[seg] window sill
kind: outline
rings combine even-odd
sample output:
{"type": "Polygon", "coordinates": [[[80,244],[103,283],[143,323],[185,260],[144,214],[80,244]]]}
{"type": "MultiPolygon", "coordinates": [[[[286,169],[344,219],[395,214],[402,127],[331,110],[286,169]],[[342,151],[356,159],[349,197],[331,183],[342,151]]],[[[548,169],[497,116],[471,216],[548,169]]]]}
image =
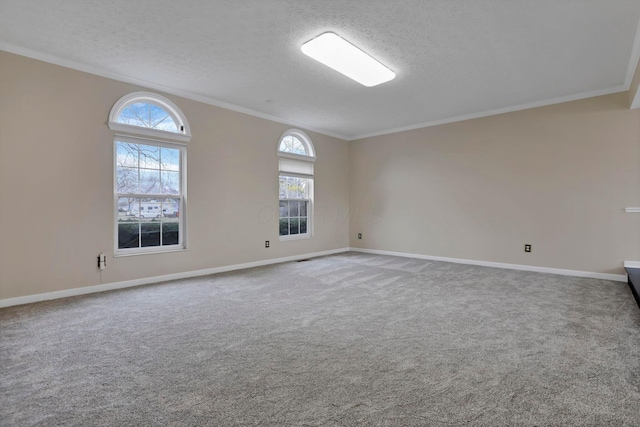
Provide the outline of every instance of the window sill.
{"type": "Polygon", "coordinates": [[[157,249],[141,251],[124,252],[120,251],[115,251],[113,258],[143,255],[159,254],[177,252],[182,252],[188,250],[184,247],[174,247],[176,248],[164,249],[157,249]]]}
{"type": "Polygon", "coordinates": [[[281,241],[296,240],[300,240],[309,239],[313,236],[310,234],[299,234],[297,235],[279,236],[279,240],[281,241]]]}

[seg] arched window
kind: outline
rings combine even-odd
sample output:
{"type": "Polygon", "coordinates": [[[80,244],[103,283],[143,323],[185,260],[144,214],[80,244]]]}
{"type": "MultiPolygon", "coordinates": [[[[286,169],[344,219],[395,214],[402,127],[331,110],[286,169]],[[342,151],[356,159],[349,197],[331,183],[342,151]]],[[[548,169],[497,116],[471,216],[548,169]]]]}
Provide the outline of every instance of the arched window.
{"type": "Polygon", "coordinates": [[[311,161],[315,161],[315,152],[310,139],[305,133],[299,130],[294,129],[288,131],[283,134],[278,145],[278,155],[286,154],[284,155],[291,154],[298,156],[303,156],[313,158],[311,161]]]}
{"type": "Polygon", "coordinates": [[[187,142],[191,139],[190,129],[187,120],[177,106],[165,97],[147,92],[136,92],[124,96],[113,105],[109,117],[109,128],[117,132],[133,133],[137,135],[153,136],[187,142]]]}
{"type": "Polygon", "coordinates": [[[136,92],[123,97],[114,104],[109,115],[109,126],[114,132],[114,167],[115,255],[125,255],[184,249],[187,245],[184,234],[186,215],[186,144],[191,138],[189,126],[184,116],[177,106],[164,97],[149,92],[136,92]]]}
{"type": "MultiPolygon", "coordinates": [[[[146,128],[178,133],[179,129],[175,115],[152,102],[136,102],[127,104],[120,112],[116,120],[120,123],[146,128]]],[[[184,127],[180,126],[181,130],[184,127]]]]}
{"type": "Polygon", "coordinates": [[[302,238],[307,238],[312,236],[314,165],[316,159],[313,144],[307,135],[302,131],[294,129],[284,133],[281,137],[278,144],[279,168],[279,236],[283,240],[302,238]]]}

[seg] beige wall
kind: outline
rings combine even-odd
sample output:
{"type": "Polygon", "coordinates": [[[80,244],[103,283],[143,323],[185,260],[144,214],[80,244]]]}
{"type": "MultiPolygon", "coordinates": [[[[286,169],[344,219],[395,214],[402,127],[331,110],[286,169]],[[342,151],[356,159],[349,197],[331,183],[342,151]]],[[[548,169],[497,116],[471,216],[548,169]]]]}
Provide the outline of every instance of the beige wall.
{"type": "Polygon", "coordinates": [[[278,241],[277,202],[277,141],[289,126],[164,94],[182,109],[190,124],[193,137],[188,146],[188,250],[183,252],[113,258],[113,134],[106,125],[110,108],[124,94],[145,89],[0,51],[0,237],[0,299],[196,270],[348,247],[348,142],[307,131],[317,151],[315,190],[316,211],[315,235],[312,239],[284,242],[278,241]],[[96,267],[96,256],[103,251],[108,255],[108,266],[101,274],[96,267]],[[271,248],[264,249],[264,240],[271,240],[271,248]]]}
{"type": "Polygon", "coordinates": [[[277,171],[276,142],[287,126],[163,93],[181,108],[189,120],[194,137],[188,146],[189,250],[184,252],[113,258],[112,158],[113,134],[106,125],[109,109],[123,94],[145,89],[0,51],[0,274],[0,299],[342,248],[349,246],[418,254],[620,274],[623,260],[640,260],[640,214],[624,214],[624,206],[640,206],[640,110],[629,110],[625,93],[348,142],[309,132],[317,152],[315,237],[308,240],[280,242],[277,235],[277,171]],[[101,274],[95,265],[97,253],[108,253],[108,267],[101,274]],[[524,254],[523,243],[533,243],[533,254],[524,254]],[[265,250],[263,240],[270,240],[272,247],[265,250]],[[365,239],[356,240],[358,231],[365,239]]]}
{"type": "Polygon", "coordinates": [[[640,206],[640,110],[629,110],[626,92],[612,95],[355,141],[350,144],[351,246],[389,251],[607,273],[623,274],[623,260],[640,260],[640,214],[626,214],[624,207],[640,206]],[[527,255],[523,252],[524,243],[533,244],[533,252],[527,255]],[[363,240],[355,239],[358,232],[363,233],[363,240]]]}

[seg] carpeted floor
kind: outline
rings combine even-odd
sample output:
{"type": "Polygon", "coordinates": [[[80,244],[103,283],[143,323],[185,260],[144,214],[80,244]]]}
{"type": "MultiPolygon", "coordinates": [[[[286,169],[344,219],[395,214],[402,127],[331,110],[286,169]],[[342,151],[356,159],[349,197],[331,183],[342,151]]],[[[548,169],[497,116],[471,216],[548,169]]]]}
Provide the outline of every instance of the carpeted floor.
{"type": "Polygon", "coordinates": [[[377,425],[382,426],[519,426],[640,426],[640,313],[625,283],[522,272],[395,257],[348,253],[339,255],[24,306],[0,309],[0,426],[59,425],[165,426],[286,425],[321,426],[377,425]]]}

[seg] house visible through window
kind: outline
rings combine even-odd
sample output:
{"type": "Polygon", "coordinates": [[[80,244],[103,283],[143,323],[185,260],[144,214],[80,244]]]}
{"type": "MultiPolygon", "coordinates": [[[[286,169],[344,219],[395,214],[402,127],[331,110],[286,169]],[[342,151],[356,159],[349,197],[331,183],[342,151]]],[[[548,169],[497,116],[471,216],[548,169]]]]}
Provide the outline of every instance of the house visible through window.
{"type": "Polygon", "coordinates": [[[180,236],[181,176],[181,149],[139,144],[128,141],[124,138],[118,138],[115,143],[116,147],[116,188],[118,212],[118,249],[123,249],[178,245],[181,241],[180,236]]]}
{"type": "Polygon", "coordinates": [[[188,124],[180,111],[168,100],[157,95],[146,93],[136,93],[124,97],[113,106],[110,116],[109,127],[116,132],[114,140],[114,194],[115,216],[115,253],[121,255],[183,249],[187,243],[184,235],[186,203],[185,197],[186,183],[186,147],[183,142],[190,140],[188,124]]]}
{"type": "Polygon", "coordinates": [[[296,130],[290,130],[281,137],[278,146],[279,166],[279,234],[282,239],[304,238],[312,236],[313,193],[315,153],[311,142],[304,132],[296,130]]]}

